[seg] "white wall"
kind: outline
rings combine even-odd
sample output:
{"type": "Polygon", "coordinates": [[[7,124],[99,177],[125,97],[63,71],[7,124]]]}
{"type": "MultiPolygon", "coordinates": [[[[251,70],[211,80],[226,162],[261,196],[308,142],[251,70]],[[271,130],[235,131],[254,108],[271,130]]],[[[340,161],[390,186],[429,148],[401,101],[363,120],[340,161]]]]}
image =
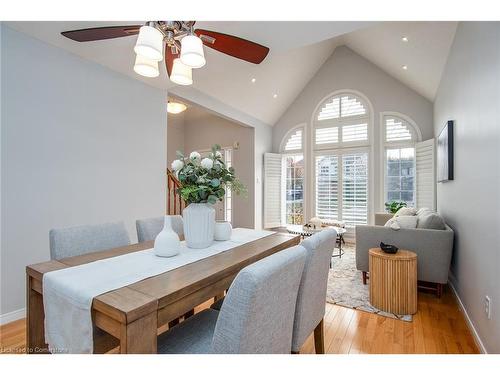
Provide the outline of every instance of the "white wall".
{"type": "Polygon", "coordinates": [[[23,308],[25,304],[25,265],[49,260],[48,231],[53,228],[122,220],[127,224],[132,241],[135,241],[135,219],[161,215],[165,209],[166,93],[7,28],[2,27],[1,102],[2,227],[1,250],[1,314],[23,308]]]}
{"type": "Polygon", "coordinates": [[[452,281],[487,351],[491,353],[500,353],[500,291],[498,278],[500,263],[500,198],[500,106],[500,22],[460,22],[442,78],[435,103],[434,116],[434,132],[438,135],[447,120],[455,120],[454,144],[455,148],[454,169],[454,181],[438,184],[437,195],[438,210],[455,231],[455,246],[452,264],[452,281]],[[488,320],[484,311],[484,295],[492,297],[492,319],[488,320]]]}
{"type": "MultiPolygon", "coordinates": [[[[380,163],[380,112],[392,111],[399,112],[409,117],[416,122],[422,133],[422,140],[433,138],[433,107],[432,103],[347,47],[343,46],[336,48],[331,56],[302,91],[273,128],[273,151],[278,153],[280,144],[287,131],[300,124],[304,123],[310,126],[314,110],[320,102],[333,92],[340,90],[355,90],[367,97],[373,108],[372,121],[373,127],[373,138],[372,142],[374,155],[372,162],[374,163],[373,176],[373,207],[375,211],[383,210],[382,189],[382,174],[380,163]]],[[[312,164],[306,155],[306,178],[308,182],[306,189],[312,192],[312,164]]],[[[312,202],[310,198],[307,202],[306,219],[312,215],[312,202]]],[[[307,197],[313,196],[306,192],[307,197]]]]}

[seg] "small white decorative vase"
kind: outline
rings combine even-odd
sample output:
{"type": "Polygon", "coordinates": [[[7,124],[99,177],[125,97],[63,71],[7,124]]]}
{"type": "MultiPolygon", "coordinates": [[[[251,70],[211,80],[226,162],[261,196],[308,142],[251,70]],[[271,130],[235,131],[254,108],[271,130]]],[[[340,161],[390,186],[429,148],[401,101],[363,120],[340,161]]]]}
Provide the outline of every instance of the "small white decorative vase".
{"type": "Polygon", "coordinates": [[[230,239],[231,238],[232,230],[232,226],[230,222],[226,221],[216,221],[215,226],[215,230],[214,237],[216,241],[225,241],[230,239]]]}
{"type": "Polygon", "coordinates": [[[154,255],[161,257],[171,257],[179,254],[181,245],[178,235],[172,230],[171,216],[165,216],[164,221],[164,226],[161,232],[157,236],[154,243],[154,255]]]}
{"type": "Polygon", "coordinates": [[[190,203],[183,211],[183,218],[184,234],[187,246],[191,248],[205,248],[210,246],[214,242],[215,220],[215,210],[213,206],[207,203],[190,203]]]}

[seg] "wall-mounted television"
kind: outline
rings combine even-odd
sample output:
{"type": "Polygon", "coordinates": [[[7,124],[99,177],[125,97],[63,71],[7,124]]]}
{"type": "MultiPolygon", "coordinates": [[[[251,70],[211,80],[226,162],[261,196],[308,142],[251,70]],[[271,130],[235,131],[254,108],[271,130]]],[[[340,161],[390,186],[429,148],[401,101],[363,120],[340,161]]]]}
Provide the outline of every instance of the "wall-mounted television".
{"type": "Polygon", "coordinates": [[[454,121],[450,120],[445,125],[441,131],[438,137],[437,144],[437,178],[438,182],[444,182],[449,181],[454,179],[454,156],[453,139],[454,121]]]}

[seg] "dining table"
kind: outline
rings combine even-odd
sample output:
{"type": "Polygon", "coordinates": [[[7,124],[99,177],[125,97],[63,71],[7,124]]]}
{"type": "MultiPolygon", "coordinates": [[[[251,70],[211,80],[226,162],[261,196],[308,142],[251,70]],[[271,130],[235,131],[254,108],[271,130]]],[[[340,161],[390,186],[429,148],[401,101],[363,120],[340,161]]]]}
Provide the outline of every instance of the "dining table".
{"type": "MultiPolygon", "coordinates": [[[[300,236],[286,233],[272,233],[271,235],[248,242],[219,253],[99,295],[92,298],[91,311],[93,331],[93,353],[105,353],[112,350],[121,353],[157,353],[157,337],[159,329],[215,296],[223,295],[241,269],[259,260],[300,243],[300,236]]],[[[43,279],[44,274],[127,254],[153,248],[154,240],[140,243],[31,265],[26,267],[27,309],[26,329],[27,337],[27,353],[51,353],[45,341],[43,279]]]]}

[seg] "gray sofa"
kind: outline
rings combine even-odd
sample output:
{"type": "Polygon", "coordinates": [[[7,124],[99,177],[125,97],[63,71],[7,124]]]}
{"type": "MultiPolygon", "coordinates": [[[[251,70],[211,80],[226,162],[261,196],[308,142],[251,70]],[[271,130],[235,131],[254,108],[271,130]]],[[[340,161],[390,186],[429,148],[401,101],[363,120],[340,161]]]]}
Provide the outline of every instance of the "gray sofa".
{"type": "Polygon", "coordinates": [[[412,229],[404,229],[394,230],[389,227],[381,226],[356,226],[356,263],[357,269],[363,272],[363,281],[366,285],[367,272],[369,271],[369,261],[368,250],[371,248],[377,248],[381,242],[395,245],[399,248],[414,251],[417,255],[417,266],[418,280],[430,283],[436,284],[436,291],[439,297],[442,291],[442,285],[447,283],[452,254],[454,233],[452,229],[447,224],[445,230],[424,229],[420,228],[412,229]]]}

